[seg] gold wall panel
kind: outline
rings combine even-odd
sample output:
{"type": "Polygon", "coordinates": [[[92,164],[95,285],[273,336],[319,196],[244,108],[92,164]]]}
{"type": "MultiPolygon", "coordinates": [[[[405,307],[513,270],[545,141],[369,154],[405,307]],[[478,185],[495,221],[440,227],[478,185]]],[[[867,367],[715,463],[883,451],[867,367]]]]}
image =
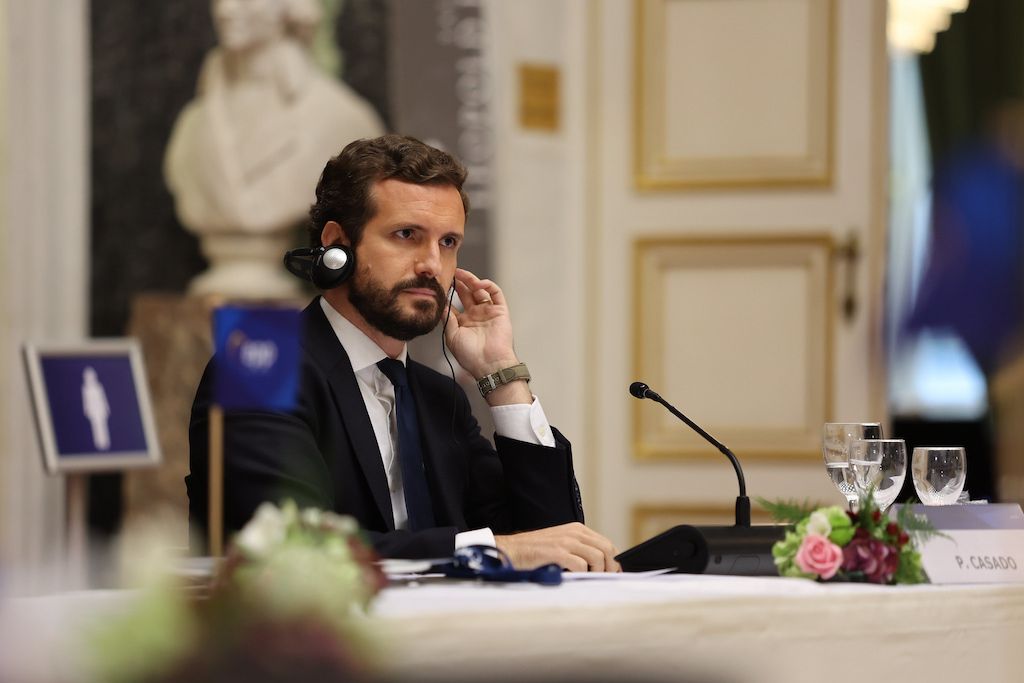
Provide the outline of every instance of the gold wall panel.
{"type": "Polygon", "coordinates": [[[834,8],[831,0],[636,0],[636,77],[634,126],[636,184],[643,189],[668,189],[701,186],[768,185],[824,185],[831,182],[833,131],[834,8]]]}
{"type": "MultiPolygon", "coordinates": [[[[752,461],[766,458],[811,459],[820,457],[820,428],[830,415],[832,364],[832,238],[825,234],[785,237],[679,237],[638,239],[634,247],[633,365],[636,379],[644,382],[739,455],[752,461]]],[[[634,401],[632,414],[634,454],[641,459],[721,458],[718,452],[663,408],[648,401],[634,401]]]]}

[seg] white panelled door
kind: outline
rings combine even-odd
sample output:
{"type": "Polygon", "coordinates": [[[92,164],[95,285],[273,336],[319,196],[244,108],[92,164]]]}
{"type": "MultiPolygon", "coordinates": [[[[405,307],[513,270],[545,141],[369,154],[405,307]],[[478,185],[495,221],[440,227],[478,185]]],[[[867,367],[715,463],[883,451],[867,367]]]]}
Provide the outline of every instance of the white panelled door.
{"type": "Polygon", "coordinates": [[[632,380],[644,381],[735,451],[744,463],[749,495],[840,502],[820,463],[820,427],[825,420],[884,420],[880,319],[887,122],[885,7],[883,0],[608,0],[589,4],[588,201],[586,308],[587,315],[585,488],[591,523],[624,548],[675,523],[729,522],[736,491],[734,475],[726,459],[654,402],[634,400],[626,391],[632,380]]]}

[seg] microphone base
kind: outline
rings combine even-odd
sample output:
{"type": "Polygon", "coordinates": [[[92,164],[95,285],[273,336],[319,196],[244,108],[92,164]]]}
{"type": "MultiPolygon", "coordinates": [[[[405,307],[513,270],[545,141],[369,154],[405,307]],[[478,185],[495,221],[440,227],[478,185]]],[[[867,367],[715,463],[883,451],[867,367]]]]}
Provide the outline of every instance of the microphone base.
{"type": "Polygon", "coordinates": [[[700,526],[680,525],[671,528],[619,554],[616,559],[627,573],[672,568],[674,573],[756,576],[778,576],[771,552],[772,544],[783,539],[788,527],[781,525],[747,526],[700,526]]]}

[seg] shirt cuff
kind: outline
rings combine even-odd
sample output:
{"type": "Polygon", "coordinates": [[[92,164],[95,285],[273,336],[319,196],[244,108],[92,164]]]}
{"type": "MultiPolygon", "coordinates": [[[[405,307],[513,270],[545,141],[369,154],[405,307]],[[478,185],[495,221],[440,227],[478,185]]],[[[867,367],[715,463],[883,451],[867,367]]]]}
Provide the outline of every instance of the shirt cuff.
{"type": "Polygon", "coordinates": [[[492,416],[495,425],[496,433],[504,437],[542,446],[554,447],[556,443],[549,422],[537,397],[533,395],[533,402],[529,404],[515,404],[495,406],[491,408],[492,416]]]}
{"type": "Polygon", "coordinates": [[[496,547],[496,543],[494,535],[490,528],[486,528],[477,529],[464,532],[460,532],[455,535],[455,549],[457,549],[473,545],[483,545],[492,547],[496,547]]]}

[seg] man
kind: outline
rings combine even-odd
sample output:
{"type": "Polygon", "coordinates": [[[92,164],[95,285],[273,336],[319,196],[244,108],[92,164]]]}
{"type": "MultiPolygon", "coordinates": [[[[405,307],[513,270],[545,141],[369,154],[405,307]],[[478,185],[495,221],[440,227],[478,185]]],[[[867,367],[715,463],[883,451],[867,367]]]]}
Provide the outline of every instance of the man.
{"type": "MultiPolygon", "coordinates": [[[[478,379],[521,365],[513,349],[509,310],[499,286],[456,267],[456,257],[463,238],[468,202],[462,187],[467,172],[453,157],[411,138],[391,135],[351,143],[323,170],[310,214],[313,245],[346,245],[354,253],[354,275],[312,302],[303,313],[305,330],[299,406],[289,414],[229,413],[225,418],[225,528],[230,531],[242,527],[260,502],[291,497],[300,505],[324,508],[356,516],[382,555],[401,557],[445,557],[458,546],[485,542],[504,550],[518,567],[555,562],[570,570],[618,571],[613,544],[585,526],[568,442],[551,427],[521,373],[484,394],[496,423],[495,449],[482,437],[463,391],[449,378],[407,358],[406,342],[435,328],[446,317],[445,339],[458,362],[478,379]],[[445,290],[453,285],[466,311],[451,312],[445,290]]],[[[212,384],[209,366],[199,386],[190,429],[192,475],[187,478],[192,523],[201,527],[206,519],[206,419],[212,384]]]]}

